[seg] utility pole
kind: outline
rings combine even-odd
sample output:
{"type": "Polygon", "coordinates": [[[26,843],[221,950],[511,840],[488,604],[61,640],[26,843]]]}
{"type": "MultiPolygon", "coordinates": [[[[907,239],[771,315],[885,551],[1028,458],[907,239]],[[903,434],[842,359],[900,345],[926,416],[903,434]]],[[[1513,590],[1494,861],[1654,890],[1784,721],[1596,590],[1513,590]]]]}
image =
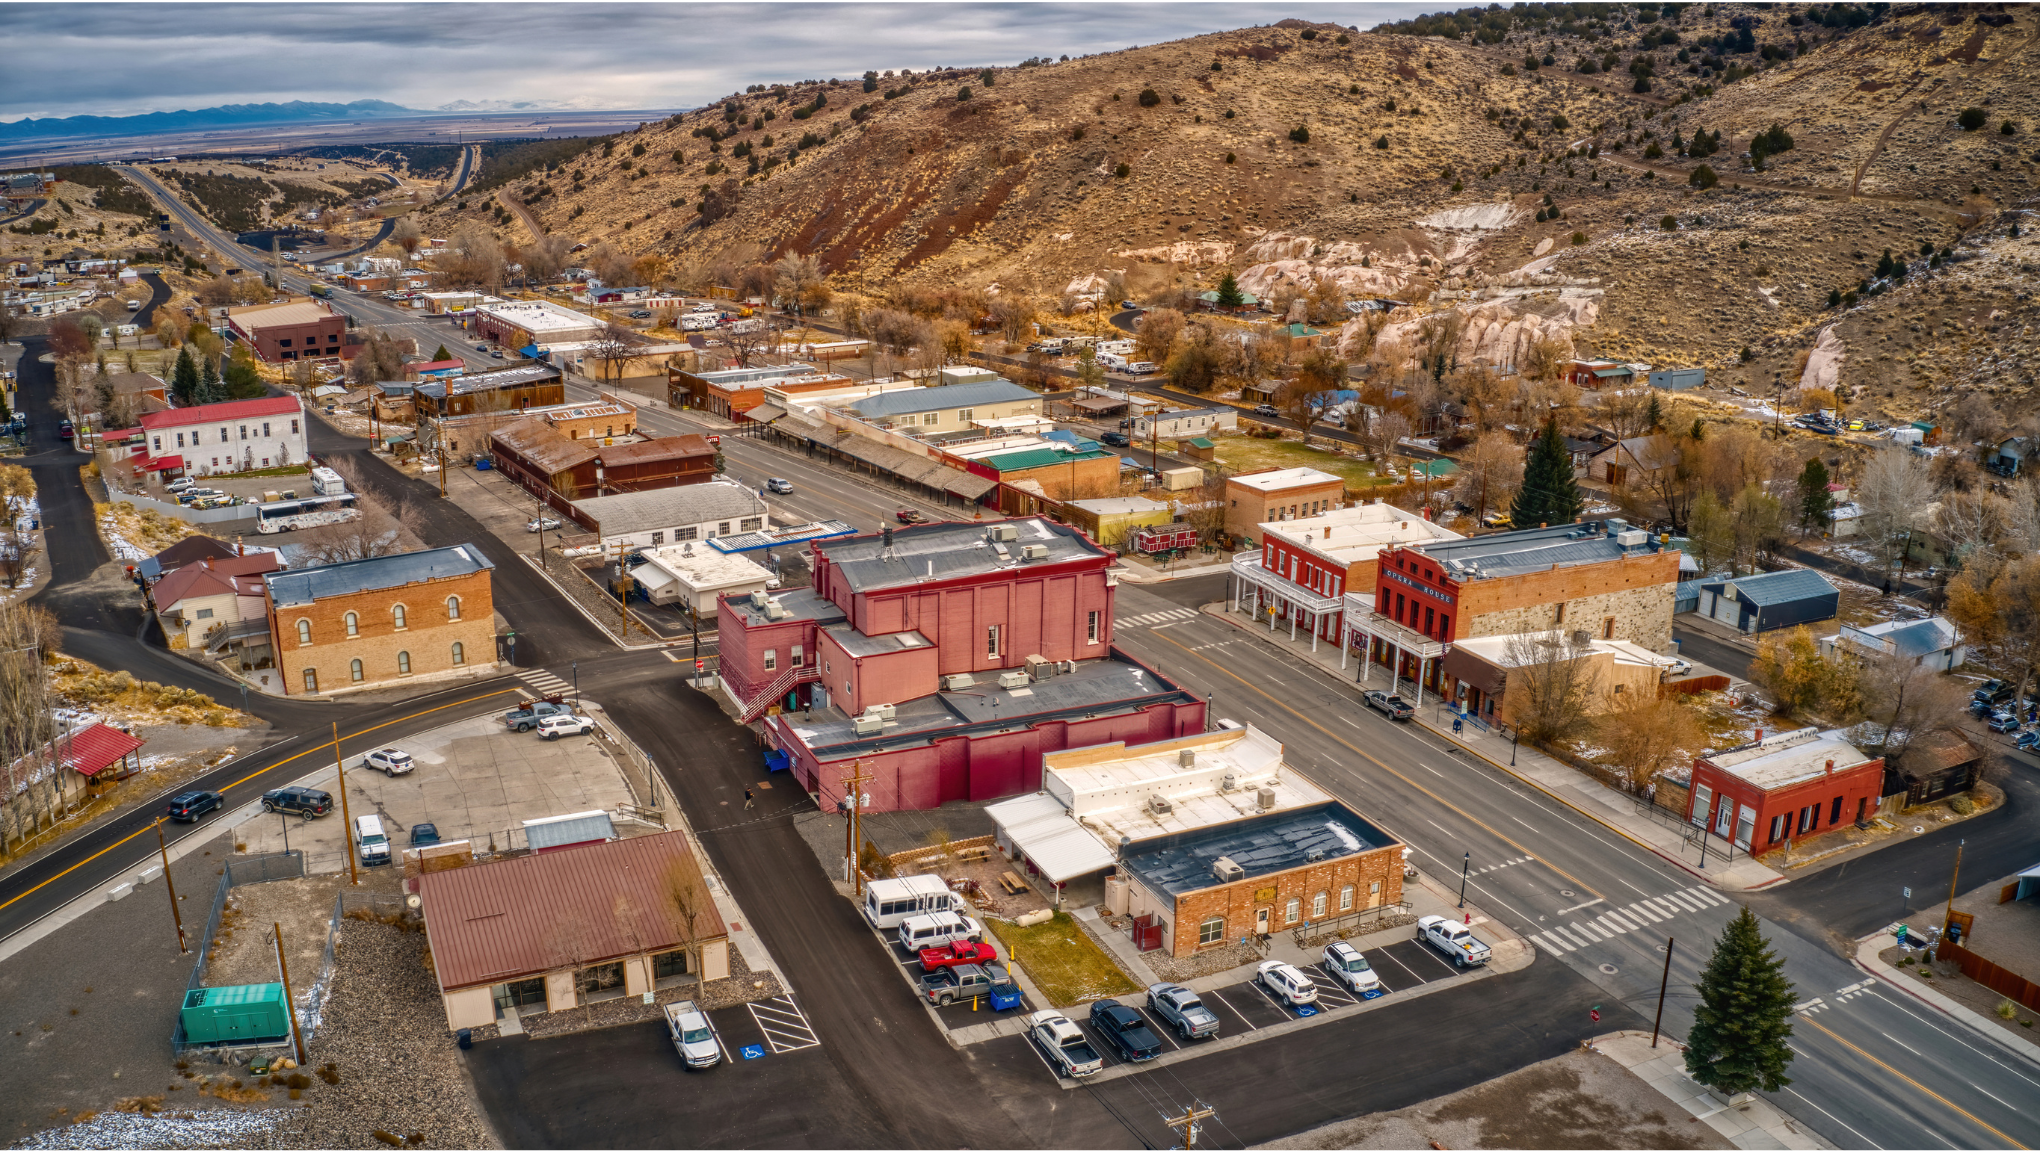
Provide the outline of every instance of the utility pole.
{"type": "Polygon", "coordinates": [[[189,951],[181,921],[181,913],[171,876],[170,865],[167,855],[167,848],[162,830],[163,818],[159,817],[155,824],[158,837],[164,877],[168,891],[179,940],[181,953],[188,955],[189,951]]]}
{"type": "Polygon", "coordinates": [[[1201,1121],[1215,1117],[1215,1110],[1200,1101],[1195,1101],[1192,1105],[1188,1106],[1180,1117],[1164,1117],[1166,1125],[1183,1133],[1183,1143],[1174,1147],[1186,1150],[1195,1149],[1201,1121]]]}
{"type": "Polygon", "coordinates": [[[1668,985],[1669,970],[1674,944],[1673,938],[1668,936],[1666,946],[1666,958],[1661,981],[1660,994],[1653,1028],[1652,1049],[1656,1049],[1662,1020],[1662,1013],[1668,985]]]}
{"type": "Polygon", "coordinates": [[[346,837],[347,851],[350,875],[350,885],[359,886],[358,868],[352,838],[352,828],[344,777],[344,766],[337,733],[337,721],[332,725],[333,737],[333,746],[338,777],[338,786],[343,812],[343,832],[346,837]]]}
{"type": "Polygon", "coordinates": [[[861,897],[861,874],[857,865],[857,842],[861,801],[861,784],[872,781],[876,776],[863,773],[860,759],[852,762],[851,775],[846,778],[849,821],[846,826],[847,846],[847,868],[855,896],[861,897]]]}
{"type": "Polygon", "coordinates": [[[307,1054],[298,1020],[287,971],[287,962],[281,938],[280,922],[273,922],[279,970],[285,995],[286,1006],[290,1019],[291,1034],[298,1064],[302,1066],[307,1062],[307,1054]]]}
{"type": "Polygon", "coordinates": [[[1944,940],[1952,923],[1952,902],[1956,893],[1956,888],[1959,881],[1959,872],[1963,848],[1966,843],[1966,838],[1958,841],[1958,847],[1951,879],[1948,899],[1945,911],[1942,932],[1944,940]]]}
{"type": "Polygon", "coordinates": [[[439,465],[440,495],[442,499],[446,497],[446,457],[443,442],[434,446],[437,453],[439,465]]]}
{"type": "Polygon", "coordinates": [[[617,546],[618,566],[618,575],[617,592],[619,599],[621,638],[627,641],[629,630],[629,620],[627,606],[630,583],[630,579],[625,561],[627,543],[620,541],[617,546]]]}

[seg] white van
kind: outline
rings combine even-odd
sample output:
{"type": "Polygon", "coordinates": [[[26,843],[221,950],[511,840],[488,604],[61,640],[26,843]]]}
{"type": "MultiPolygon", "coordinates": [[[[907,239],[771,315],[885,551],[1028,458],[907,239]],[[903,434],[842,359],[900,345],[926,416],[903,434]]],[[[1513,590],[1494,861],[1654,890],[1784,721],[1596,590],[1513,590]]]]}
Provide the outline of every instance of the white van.
{"type": "Polygon", "coordinates": [[[380,816],[373,814],[367,814],[355,819],[355,832],[362,864],[369,866],[388,864],[391,860],[390,843],[380,816]]]}
{"type": "Polygon", "coordinates": [[[908,918],[939,912],[961,912],[964,906],[962,898],[951,890],[941,877],[929,874],[896,878],[871,880],[867,885],[863,911],[869,923],[878,930],[885,931],[897,928],[908,918]]]}
{"type": "Polygon", "coordinates": [[[911,956],[926,948],[937,948],[959,941],[980,941],[983,936],[983,926],[972,917],[961,916],[954,912],[940,912],[928,915],[911,917],[901,923],[898,930],[898,941],[911,956]]]}

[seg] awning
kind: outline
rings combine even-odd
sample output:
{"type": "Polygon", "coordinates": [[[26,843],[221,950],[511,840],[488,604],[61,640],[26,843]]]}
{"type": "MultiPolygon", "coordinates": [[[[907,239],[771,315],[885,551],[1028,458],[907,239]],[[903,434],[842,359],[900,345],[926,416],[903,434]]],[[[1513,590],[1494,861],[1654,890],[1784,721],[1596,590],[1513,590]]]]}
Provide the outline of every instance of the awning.
{"type": "Polygon", "coordinates": [[[1455,647],[1447,652],[1439,664],[1441,672],[1492,697],[1503,694],[1506,678],[1506,670],[1489,663],[1467,649],[1455,647]]]}
{"type": "Polygon", "coordinates": [[[1129,403],[1125,400],[1097,397],[1073,401],[1071,406],[1097,413],[1103,413],[1120,410],[1127,407],[1129,403]]]}
{"type": "Polygon", "coordinates": [[[131,753],[141,748],[144,742],[100,722],[52,741],[62,762],[86,777],[95,776],[109,767],[122,761],[131,753]]]}
{"type": "Polygon", "coordinates": [[[141,466],[142,471],[178,470],[184,468],[184,462],[181,455],[171,455],[150,460],[141,466]]]}
{"type": "Polygon", "coordinates": [[[517,350],[518,354],[530,359],[540,359],[542,355],[541,351],[535,343],[526,346],[517,350]]]}
{"type": "Polygon", "coordinates": [[[954,469],[948,469],[952,475],[945,480],[941,486],[947,491],[962,498],[973,500],[980,499],[997,487],[997,481],[954,469]]]}
{"type": "Polygon", "coordinates": [[[769,423],[786,415],[786,410],[776,405],[762,404],[738,413],[741,418],[760,423],[769,423]]]}
{"type": "Polygon", "coordinates": [[[1019,849],[1043,876],[1055,884],[1104,870],[1116,863],[1113,853],[1074,820],[1060,802],[1044,791],[987,806],[985,813],[991,817],[1000,836],[1019,849]]]}

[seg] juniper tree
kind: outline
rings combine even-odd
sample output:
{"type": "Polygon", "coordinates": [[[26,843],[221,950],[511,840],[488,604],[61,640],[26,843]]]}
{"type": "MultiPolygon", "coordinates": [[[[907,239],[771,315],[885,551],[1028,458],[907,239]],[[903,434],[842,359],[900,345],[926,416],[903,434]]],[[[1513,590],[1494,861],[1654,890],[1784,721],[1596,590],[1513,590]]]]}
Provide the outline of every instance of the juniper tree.
{"type": "Polygon", "coordinates": [[[1720,935],[1697,985],[1700,998],[1685,1055],[1686,1070],[1693,1079],[1727,1096],[1761,1089],[1772,1093],[1793,1082],[1783,1072],[1795,1055],[1786,1040],[1792,1035],[1793,984],[1782,976],[1783,961],[1766,945],[1756,918],[1746,906],[1720,935]]]}
{"type": "Polygon", "coordinates": [[[172,392],[180,406],[188,406],[197,402],[196,398],[199,382],[199,372],[188,347],[180,349],[172,374],[172,392]]]}

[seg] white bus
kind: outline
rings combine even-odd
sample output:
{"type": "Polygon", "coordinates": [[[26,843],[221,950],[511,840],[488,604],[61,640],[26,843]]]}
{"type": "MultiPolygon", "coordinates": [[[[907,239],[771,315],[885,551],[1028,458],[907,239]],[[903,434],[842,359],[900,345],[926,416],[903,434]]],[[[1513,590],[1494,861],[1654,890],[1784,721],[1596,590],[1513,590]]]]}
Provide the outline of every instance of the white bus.
{"type": "Polygon", "coordinates": [[[909,918],[940,912],[962,912],[967,908],[962,897],[951,891],[946,882],[939,876],[925,874],[893,879],[874,879],[866,885],[864,914],[873,927],[883,931],[894,929],[909,918]]]}
{"type": "Polygon", "coordinates": [[[351,492],[338,495],[270,502],[257,505],[259,533],[269,534],[355,520],[362,514],[355,506],[356,498],[351,492]]]}

